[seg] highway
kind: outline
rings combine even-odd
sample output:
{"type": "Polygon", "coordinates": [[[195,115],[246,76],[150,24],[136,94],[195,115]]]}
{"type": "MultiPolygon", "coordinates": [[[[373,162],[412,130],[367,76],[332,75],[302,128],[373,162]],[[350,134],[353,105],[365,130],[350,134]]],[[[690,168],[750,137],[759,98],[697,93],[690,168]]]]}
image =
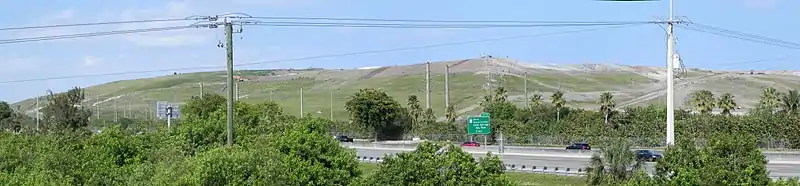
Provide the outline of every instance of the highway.
{"type": "MultiPolygon", "coordinates": [[[[592,152],[582,152],[578,151],[572,152],[561,150],[563,152],[548,152],[530,153],[511,152],[507,149],[501,157],[505,164],[512,164],[518,167],[525,165],[527,168],[535,166],[539,169],[546,166],[549,170],[557,167],[561,170],[568,168],[574,170],[579,169],[585,169],[589,164],[589,159],[592,152]]],[[[800,177],[800,161],[794,159],[798,157],[778,156],[766,156],[769,161],[767,167],[770,172],[770,177],[800,177]]],[[[378,157],[382,158],[386,155],[390,155],[402,152],[413,150],[413,148],[385,147],[378,147],[362,145],[347,144],[343,144],[343,146],[354,148],[358,156],[367,157],[378,157]]],[[[465,148],[465,151],[472,153],[476,157],[484,157],[487,151],[496,151],[483,148],[465,148]]],[[[645,169],[652,174],[655,163],[646,163],[645,169]]]]}

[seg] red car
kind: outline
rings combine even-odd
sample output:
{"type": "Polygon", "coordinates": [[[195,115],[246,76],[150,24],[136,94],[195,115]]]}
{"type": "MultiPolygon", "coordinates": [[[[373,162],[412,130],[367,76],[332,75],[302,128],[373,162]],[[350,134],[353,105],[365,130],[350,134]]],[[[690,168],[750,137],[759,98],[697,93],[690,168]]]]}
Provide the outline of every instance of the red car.
{"type": "Polygon", "coordinates": [[[465,142],[461,144],[461,147],[480,147],[480,144],[476,142],[465,142]]]}

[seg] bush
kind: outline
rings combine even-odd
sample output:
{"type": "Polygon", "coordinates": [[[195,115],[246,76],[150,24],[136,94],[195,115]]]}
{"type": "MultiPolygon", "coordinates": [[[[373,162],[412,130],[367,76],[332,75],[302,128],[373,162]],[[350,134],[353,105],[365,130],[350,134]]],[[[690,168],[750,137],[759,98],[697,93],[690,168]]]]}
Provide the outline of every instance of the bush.
{"type": "Polygon", "coordinates": [[[388,156],[380,163],[379,168],[375,174],[368,178],[363,179],[356,185],[473,185],[513,185],[504,174],[504,167],[501,160],[496,156],[489,154],[485,157],[477,161],[470,154],[463,151],[458,146],[435,144],[426,142],[419,145],[416,150],[406,153],[399,153],[396,157],[388,156]]]}

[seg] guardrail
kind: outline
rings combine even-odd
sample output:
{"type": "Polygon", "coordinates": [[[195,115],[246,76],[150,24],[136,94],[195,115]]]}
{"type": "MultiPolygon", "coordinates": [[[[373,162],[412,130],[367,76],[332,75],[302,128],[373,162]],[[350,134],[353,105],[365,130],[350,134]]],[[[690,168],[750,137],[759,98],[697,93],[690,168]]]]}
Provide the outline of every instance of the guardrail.
{"type": "MultiPolygon", "coordinates": [[[[540,174],[548,174],[570,176],[585,176],[586,172],[586,168],[572,168],[558,167],[536,166],[519,165],[511,164],[504,164],[506,173],[507,172],[535,173],[540,174]]],[[[356,156],[357,161],[368,163],[379,163],[384,161],[380,157],[356,156]]]]}
{"type": "MultiPolygon", "coordinates": [[[[542,153],[546,154],[555,153],[557,154],[572,153],[580,154],[590,156],[592,152],[600,151],[596,148],[590,151],[576,150],[566,150],[565,148],[551,147],[537,147],[515,146],[504,146],[504,152],[519,153],[542,153]]],[[[800,161],[800,152],[792,151],[761,151],[768,159],[773,160],[800,161]]],[[[355,146],[385,148],[392,148],[415,149],[419,143],[392,143],[388,144],[384,143],[364,142],[355,142],[350,144],[355,146]]],[[[477,148],[495,152],[499,151],[500,147],[499,146],[491,145],[492,146],[470,147],[471,148],[477,148]]],[[[657,153],[663,154],[664,150],[653,150],[657,153]]],[[[459,146],[461,144],[452,143],[459,146]]],[[[631,150],[639,150],[638,148],[631,150]]]]}

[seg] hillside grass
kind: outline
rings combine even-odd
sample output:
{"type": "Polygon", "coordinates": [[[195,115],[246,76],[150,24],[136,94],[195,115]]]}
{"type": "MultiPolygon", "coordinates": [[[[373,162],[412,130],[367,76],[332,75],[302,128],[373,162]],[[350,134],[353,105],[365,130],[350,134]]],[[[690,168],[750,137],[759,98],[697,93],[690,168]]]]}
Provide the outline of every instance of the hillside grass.
{"type": "MultiPolygon", "coordinates": [[[[425,74],[408,74],[391,77],[379,77],[359,80],[349,79],[332,79],[305,77],[299,76],[289,80],[261,82],[238,82],[240,101],[253,103],[272,100],[281,105],[288,114],[300,115],[300,89],[303,88],[304,100],[303,112],[326,118],[330,117],[331,103],[332,102],[334,119],[343,119],[348,117],[343,104],[359,89],[372,88],[383,90],[404,106],[409,95],[416,95],[425,108],[425,74]]],[[[208,93],[217,93],[225,96],[225,72],[205,72],[201,73],[190,73],[134,80],[118,81],[86,88],[87,102],[83,105],[90,106],[99,101],[100,116],[113,119],[115,107],[120,118],[125,113],[132,117],[141,118],[153,115],[156,101],[168,101],[174,103],[181,103],[189,98],[201,94],[199,83],[204,83],[203,92],[208,93]]],[[[568,73],[560,71],[546,71],[529,75],[528,91],[532,94],[534,92],[554,92],[559,85],[566,91],[604,91],[627,88],[633,84],[650,82],[651,80],[638,74],[625,72],[597,73],[568,73]],[[536,81],[549,86],[542,86],[531,81],[536,81]]],[[[450,100],[457,110],[478,104],[487,93],[484,89],[486,82],[486,75],[465,72],[450,74],[450,100]]],[[[442,115],[445,109],[444,96],[444,74],[431,74],[431,106],[437,115],[442,115]]],[[[505,87],[511,96],[524,94],[524,79],[519,76],[505,75],[498,83],[505,87]]],[[[24,111],[33,109],[35,102],[31,99],[18,103],[24,111]]],[[[244,72],[248,74],[268,74],[272,71],[261,71],[253,70],[244,72]]]]}

